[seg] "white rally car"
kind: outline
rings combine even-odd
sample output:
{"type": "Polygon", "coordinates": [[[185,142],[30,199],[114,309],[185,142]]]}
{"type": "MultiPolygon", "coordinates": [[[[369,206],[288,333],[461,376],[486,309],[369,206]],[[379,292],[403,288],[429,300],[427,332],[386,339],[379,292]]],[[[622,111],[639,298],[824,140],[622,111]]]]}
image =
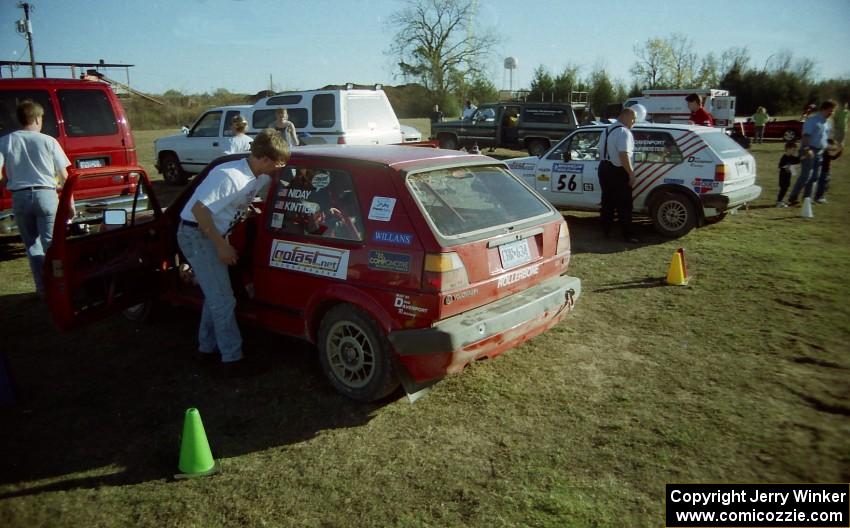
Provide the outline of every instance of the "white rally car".
{"type": "MultiPolygon", "coordinates": [[[[720,129],[688,125],[663,125],[638,123],[632,129],[635,141],[635,162],[636,184],[633,190],[634,212],[649,214],[657,231],[663,235],[671,237],[683,236],[694,227],[722,219],[726,213],[758,198],[763,190],[756,183],[756,162],[752,156],[720,129]]],[[[600,208],[601,190],[597,179],[603,126],[596,125],[580,128],[562,140],[542,156],[518,158],[507,161],[509,167],[558,208],[594,211],[600,208]]]]}

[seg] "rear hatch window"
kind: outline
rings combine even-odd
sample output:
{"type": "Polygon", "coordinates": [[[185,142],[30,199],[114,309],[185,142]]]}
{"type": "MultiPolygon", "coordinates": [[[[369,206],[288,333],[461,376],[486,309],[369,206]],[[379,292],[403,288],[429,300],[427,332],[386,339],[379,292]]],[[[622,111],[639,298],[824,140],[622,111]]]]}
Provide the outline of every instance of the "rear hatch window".
{"type": "Polygon", "coordinates": [[[447,239],[462,238],[485,233],[501,227],[549,215],[553,211],[550,206],[526,187],[505,169],[497,166],[474,166],[438,170],[408,175],[407,182],[414,198],[438,234],[447,239]]]}
{"type": "Polygon", "coordinates": [[[719,157],[726,166],[725,171],[725,181],[722,188],[725,191],[731,191],[754,183],[756,178],[756,163],[754,158],[741,146],[722,131],[701,133],[700,136],[719,157]]]}
{"type": "Polygon", "coordinates": [[[71,137],[103,136],[117,134],[118,130],[117,120],[107,95],[102,90],[59,90],[58,95],[63,117],[66,134],[71,137]]]}
{"type": "Polygon", "coordinates": [[[735,158],[746,154],[746,151],[736,142],[728,136],[724,131],[716,131],[701,133],[700,136],[722,159],[727,158],[735,158]]]}

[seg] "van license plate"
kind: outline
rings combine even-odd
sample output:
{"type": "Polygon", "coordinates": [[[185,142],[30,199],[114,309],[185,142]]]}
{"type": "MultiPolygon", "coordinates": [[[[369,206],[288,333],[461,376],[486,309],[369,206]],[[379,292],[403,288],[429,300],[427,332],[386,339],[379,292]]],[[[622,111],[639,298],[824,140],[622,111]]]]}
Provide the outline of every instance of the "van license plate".
{"type": "Polygon", "coordinates": [[[102,159],[90,159],[88,160],[79,160],[78,163],[79,168],[83,169],[87,168],[91,168],[104,167],[106,162],[102,159]]]}
{"type": "Polygon", "coordinates": [[[509,269],[526,263],[531,260],[531,256],[528,243],[528,239],[521,240],[499,246],[499,250],[503,269],[509,269]]]}

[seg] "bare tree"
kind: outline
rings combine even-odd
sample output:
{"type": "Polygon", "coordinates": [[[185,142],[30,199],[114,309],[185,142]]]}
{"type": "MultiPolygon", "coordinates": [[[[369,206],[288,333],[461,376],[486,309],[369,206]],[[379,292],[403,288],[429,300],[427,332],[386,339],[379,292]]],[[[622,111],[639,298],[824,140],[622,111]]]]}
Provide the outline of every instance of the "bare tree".
{"type": "Polygon", "coordinates": [[[670,82],[675,88],[686,88],[691,86],[695,80],[696,74],[697,55],[693,50],[693,43],[689,38],[682,34],[672,34],[666,41],[669,51],[667,58],[670,82]]]}
{"type": "Polygon", "coordinates": [[[436,92],[440,98],[451,92],[460,84],[471,81],[486,71],[485,59],[489,55],[497,41],[495,34],[489,31],[479,33],[474,30],[475,0],[408,0],[406,7],[390,16],[388,25],[396,30],[388,52],[397,58],[397,65],[402,75],[417,79],[426,87],[436,92]]]}
{"type": "Polygon", "coordinates": [[[634,52],[638,60],[631,68],[631,72],[636,78],[638,82],[647,88],[662,88],[669,84],[669,79],[667,75],[667,65],[669,62],[668,57],[670,52],[669,47],[665,40],[661,38],[650,38],[644,45],[635,45],[634,52]]]}

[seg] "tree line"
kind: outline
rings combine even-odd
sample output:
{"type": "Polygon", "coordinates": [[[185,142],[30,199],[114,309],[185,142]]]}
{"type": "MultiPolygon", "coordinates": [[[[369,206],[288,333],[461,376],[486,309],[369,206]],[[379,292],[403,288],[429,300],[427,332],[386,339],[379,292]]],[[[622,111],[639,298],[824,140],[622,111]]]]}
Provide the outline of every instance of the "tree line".
{"type": "MultiPolygon", "coordinates": [[[[790,50],[780,50],[769,56],[764,65],[755,64],[747,47],[732,47],[719,54],[711,52],[701,56],[694,50],[693,40],[682,34],[675,33],[666,37],[653,37],[634,47],[635,61],[629,72],[634,76],[630,84],[612,78],[601,65],[582,77],[580,66],[568,65],[554,75],[546,65],[539,65],[534,71],[527,99],[537,101],[569,102],[572,92],[587,92],[589,105],[599,114],[608,104],[623,102],[629,97],[641,94],[644,89],[686,88],[716,88],[728,90],[737,97],[737,114],[744,115],[753,114],[758,106],[765,106],[770,114],[798,114],[806,104],[831,98],[841,102],[850,100],[850,79],[815,80],[815,63],[812,59],[795,57],[790,50]]],[[[457,115],[463,100],[470,99],[481,103],[495,101],[499,95],[484,66],[500,38],[493,29],[476,27],[477,0],[408,0],[402,9],[389,18],[387,24],[394,33],[387,53],[395,62],[397,71],[407,83],[413,82],[424,88],[427,97],[414,99],[396,110],[400,115],[426,115],[433,104],[439,104],[446,115],[457,115]]]]}

